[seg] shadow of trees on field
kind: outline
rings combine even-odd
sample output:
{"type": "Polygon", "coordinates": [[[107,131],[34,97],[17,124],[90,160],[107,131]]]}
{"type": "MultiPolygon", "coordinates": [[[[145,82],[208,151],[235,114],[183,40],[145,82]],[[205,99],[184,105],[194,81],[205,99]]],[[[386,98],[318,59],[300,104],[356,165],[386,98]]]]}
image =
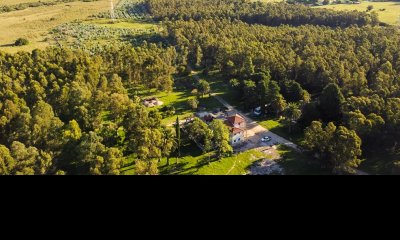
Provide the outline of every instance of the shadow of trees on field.
{"type": "Polygon", "coordinates": [[[13,47],[16,45],[12,43],[13,44],[6,44],[0,45],[0,47],[13,47]]]}

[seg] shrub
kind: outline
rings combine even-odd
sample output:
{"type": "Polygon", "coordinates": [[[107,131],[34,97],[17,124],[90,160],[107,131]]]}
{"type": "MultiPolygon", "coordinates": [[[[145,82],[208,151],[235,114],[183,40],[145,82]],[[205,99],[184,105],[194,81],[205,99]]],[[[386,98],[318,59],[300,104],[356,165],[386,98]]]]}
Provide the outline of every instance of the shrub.
{"type": "Polygon", "coordinates": [[[16,46],[22,46],[30,44],[28,43],[30,42],[26,39],[24,38],[20,38],[16,40],[15,45],[16,46]]]}

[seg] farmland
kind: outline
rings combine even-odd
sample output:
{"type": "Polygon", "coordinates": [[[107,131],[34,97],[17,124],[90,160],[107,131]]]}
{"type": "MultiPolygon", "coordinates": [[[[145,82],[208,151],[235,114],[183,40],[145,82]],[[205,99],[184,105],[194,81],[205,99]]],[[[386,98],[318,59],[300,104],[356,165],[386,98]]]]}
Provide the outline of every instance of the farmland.
{"type": "Polygon", "coordinates": [[[315,7],[318,8],[322,8],[331,9],[339,11],[347,10],[350,11],[358,10],[356,11],[366,11],[368,6],[373,6],[373,10],[370,12],[374,12],[378,14],[379,20],[385,23],[393,25],[399,25],[400,13],[400,2],[369,2],[365,1],[360,4],[339,4],[323,6],[315,7]]]}
{"type": "Polygon", "coordinates": [[[109,0],[101,0],[94,2],[78,2],[64,3],[52,6],[45,6],[25,9],[25,10],[9,12],[0,14],[0,31],[8,33],[0,35],[0,50],[13,53],[21,50],[30,51],[36,48],[43,48],[50,45],[50,43],[46,41],[49,36],[49,31],[54,28],[64,23],[79,20],[84,20],[97,13],[107,11],[110,6],[109,0]],[[12,46],[15,40],[20,37],[28,38],[31,43],[27,46],[16,47],[12,46]]]}
{"type": "MultiPolygon", "coordinates": [[[[22,3],[33,3],[38,2],[40,1],[38,0],[2,0],[2,3],[1,1],[0,6],[14,5],[22,3]]],[[[40,2],[52,2],[55,0],[42,0],[40,2]]]]}

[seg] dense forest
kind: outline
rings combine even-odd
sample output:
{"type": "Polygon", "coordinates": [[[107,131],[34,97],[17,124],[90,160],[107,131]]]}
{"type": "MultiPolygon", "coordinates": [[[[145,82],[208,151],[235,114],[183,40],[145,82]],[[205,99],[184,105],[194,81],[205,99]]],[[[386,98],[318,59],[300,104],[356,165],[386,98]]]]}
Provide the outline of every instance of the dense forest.
{"type": "MultiPolygon", "coordinates": [[[[123,44],[112,45],[94,54],[79,50],[69,50],[65,48],[50,48],[29,53],[21,52],[13,55],[0,53],[0,174],[119,174],[124,156],[133,154],[136,159],[136,174],[157,174],[157,159],[170,156],[177,148],[177,131],[161,125],[161,113],[156,109],[144,108],[136,94],[136,86],[168,92],[173,90],[175,73],[182,74],[189,67],[204,70],[204,74],[219,72],[229,86],[240,98],[244,109],[250,110],[259,105],[266,115],[282,116],[288,119],[290,130],[304,133],[302,148],[322,166],[331,168],[335,173],[348,173],[358,166],[364,149],[383,149],[393,153],[400,150],[400,34],[396,28],[380,26],[376,15],[360,12],[338,12],[282,3],[270,4],[240,0],[145,0],[145,6],[153,21],[162,21],[166,28],[161,35],[162,43],[143,43],[140,47],[123,44]]],[[[218,136],[204,138],[207,134],[203,138],[218,145],[218,136]]],[[[198,130],[204,128],[199,122],[198,130]]]]}
{"type": "Polygon", "coordinates": [[[148,10],[155,20],[184,20],[223,19],[240,20],[250,24],[261,24],[271,26],[277,26],[286,24],[296,26],[306,24],[332,26],[333,27],[344,27],[352,25],[364,26],[369,24],[374,25],[378,24],[377,15],[354,11],[328,11],[321,9],[314,9],[300,5],[294,5],[283,3],[267,3],[232,0],[145,0],[148,10]]]}
{"type": "Polygon", "coordinates": [[[146,134],[157,134],[157,138],[163,135],[159,113],[146,109],[135,96],[128,95],[130,85],[143,84],[150,88],[170,91],[172,83],[171,75],[174,70],[173,65],[177,54],[173,48],[163,49],[153,45],[133,49],[129,47],[118,49],[112,47],[93,57],[81,51],[71,51],[67,49],[50,48],[45,51],[36,50],[31,53],[20,53],[12,55],[0,54],[1,73],[0,90],[0,145],[0,174],[119,174],[123,153],[135,152],[139,154],[148,155],[146,148],[161,148],[166,146],[148,141],[146,134]],[[124,128],[123,135],[118,133],[120,126],[124,128]]]}

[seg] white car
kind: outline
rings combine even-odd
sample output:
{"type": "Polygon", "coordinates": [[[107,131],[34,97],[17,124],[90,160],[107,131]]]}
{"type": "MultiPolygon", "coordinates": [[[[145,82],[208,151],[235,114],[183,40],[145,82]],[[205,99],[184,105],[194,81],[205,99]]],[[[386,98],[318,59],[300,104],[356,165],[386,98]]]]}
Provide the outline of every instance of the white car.
{"type": "Polygon", "coordinates": [[[264,136],[266,137],[261,138],[261,142],[268,142],[272,140],[272,138],[268,136],[264,136]]]}

